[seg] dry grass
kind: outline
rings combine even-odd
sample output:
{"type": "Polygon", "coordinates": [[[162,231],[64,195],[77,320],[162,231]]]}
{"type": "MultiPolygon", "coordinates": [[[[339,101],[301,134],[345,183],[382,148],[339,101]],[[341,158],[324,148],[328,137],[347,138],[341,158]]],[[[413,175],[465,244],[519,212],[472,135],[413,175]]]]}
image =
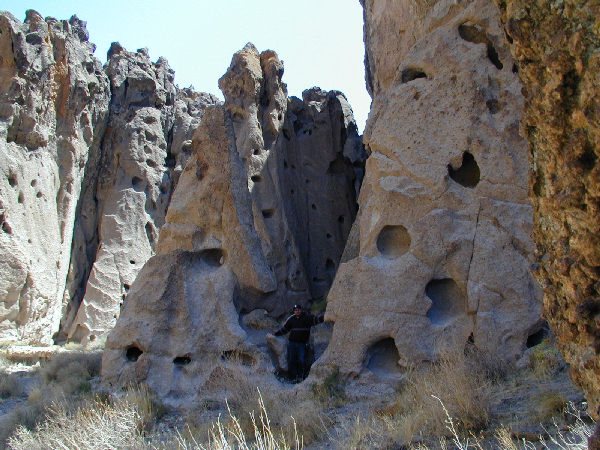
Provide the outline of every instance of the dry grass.
{"type": "Polygon", "coordinates": [[[420,370],[409,371],[404,387],[399,391],[395,400],[368,419],[359,417],[346,422],[342,427],[347,438],[344,442],[344,448],[383,448],[406,445],[416,441],[421,441],[432,436],[443,436],[449,434],[447,418],[453,417],[453,427],[461,435],[486,428],[490,414],[490,396],[492,383],[489,368],[478,360],[475,355],[459,353],[447,353],[438,362],[420,370]]]}
{"type": "MultiPolygon", "coordinates": [[[[271,418],[270,425],[292,447],[298,437],[305,444],[321,439],[332,422],[324,413],[321,406],[311,398],[290,397],[290,392],[284,388],[280,383],[270,376],[255,374],[255,368],[242,365],[235,361],[231,362],[225,366],[216,367],[206,390],[221,396],[222,402],[229,412],[228,417],[223,424],[224,427],[234,426],[239,427],[246,435],[251,435],[255,429],[254,417],[260,416],[262,407],[268,411],[271,418]],[[233,417],[236,417],[236,424],[230,423],[233,417]]],[[[206,428],[194,423],[194,436],[199,439],[206,436],[206,428]]]]}
{"type": "Polygon", "coordinates": [[[125,400],[119,401],[112,405],[100,400],[96,400],[72,412],[62,404],[54,404],[48,409],[44,420],[32,431],[21,425],[8,442],[8,448],[16,450],[31,450],[53,448],[70,448],[87,449],[110,448],[125,448],[140,447],[143,443],[140,431],[142,420],[134,404],[130,403],[125,400]]]}
{"type": "MultiPolygon", "coordinates": [[[[38,372],[40,381],[38,386],[31,390],[26,401],[18,403],[3,419],[0,423],[0,447],[16,429],[21,426],[31,430],[43,420],[49,408],[56,404],[62,404],[66,410],[72,411],[91,397],[91,379],[99,375],[101,354],[78,353],[62,353],[57,355],[51,360],[42,365],[38,372]]],[[[16,381],[16,375],[5,374],[4,379],[12,379],[16,381]]],[[[16,389],[21,389],[19,385],[16,389]]]]}

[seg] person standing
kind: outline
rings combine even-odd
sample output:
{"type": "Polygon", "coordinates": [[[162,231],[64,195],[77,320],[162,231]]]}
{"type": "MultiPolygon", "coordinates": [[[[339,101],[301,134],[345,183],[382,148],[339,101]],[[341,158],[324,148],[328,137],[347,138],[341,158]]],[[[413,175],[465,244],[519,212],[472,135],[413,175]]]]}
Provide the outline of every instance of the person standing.
{"type": "Polygon", "coordinates": [[[306,363],[307,347],[310,337],[310,331],[311,327],[323,322],[324,318],[323,314],[315,315],[303,311],[301,305],[295,304],[293,307],[293,313],[285,322],[283,326],[273,333],[276,336],[281,336],[289,332],[288,340],[287,353],[288,371],[291,379],[295,382],[300,382],[307,376],[306,363]]]}

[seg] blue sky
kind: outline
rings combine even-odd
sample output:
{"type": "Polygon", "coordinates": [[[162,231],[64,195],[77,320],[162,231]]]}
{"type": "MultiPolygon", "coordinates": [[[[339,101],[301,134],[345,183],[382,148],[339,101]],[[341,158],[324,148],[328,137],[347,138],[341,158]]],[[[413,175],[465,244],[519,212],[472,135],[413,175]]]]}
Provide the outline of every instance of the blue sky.
{"type": "Polygon", "coordinates": [[[176,73],[175,82],[182,87],[192,85],[198,90],[221,95],[216,82],[229,66],[232,54],[251,41],[259,50],[274,49],[285,64],[284,78],[290,95],[301,96],[301,91],[315,85],[327,90],[336,89],[344,92],[353,108],[361,133],[369,111],[370,99],[366,91],[364,80],[362,29],[362,9],[358,0],[304,0],[300,1],[278,0],[188,0],[130,0],[126,1],[106,0],[3,0],[0,9],[7,10],[23,21],[26,9],[34,9],[44,16],[67,19],[73,14],[86,21],[91,41],[97,45],[96,56],[104,63],[111,42],[118,41],[128,50],[147,47],[153,60],[165,56],[176,73]]]}

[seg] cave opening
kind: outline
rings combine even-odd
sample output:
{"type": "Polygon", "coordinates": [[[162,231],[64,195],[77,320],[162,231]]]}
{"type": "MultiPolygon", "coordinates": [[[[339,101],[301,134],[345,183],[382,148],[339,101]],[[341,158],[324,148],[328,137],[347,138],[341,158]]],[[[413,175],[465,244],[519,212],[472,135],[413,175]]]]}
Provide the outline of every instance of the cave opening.
{"type": "Polygon", "coordinates": [[[451,179],[464,187],[473,188],[480,182],[480,169],[474,157],[471,153],[467,151],[463,153],[462,165],[458,168],[454,169],[451,164],[448,164],[448,173],[451,179]]]}

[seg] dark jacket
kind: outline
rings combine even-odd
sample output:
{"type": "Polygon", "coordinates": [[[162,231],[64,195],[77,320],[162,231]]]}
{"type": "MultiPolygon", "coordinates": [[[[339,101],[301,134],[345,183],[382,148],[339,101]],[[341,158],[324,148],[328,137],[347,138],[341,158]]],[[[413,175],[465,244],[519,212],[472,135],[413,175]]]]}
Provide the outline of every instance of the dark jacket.
{"type": "Polygon", "coordinates": [[[277,337],[283,335],[289,332],[290,333],[288,339],[292,342],[307,343],[310,337],[310,328],[313,326],[323,322],[324,318],[322,314],[315,316],[309,313],[303,313],[298,318],[294,315],[289,317],[281,328],[274,333],[277,337]]]}

